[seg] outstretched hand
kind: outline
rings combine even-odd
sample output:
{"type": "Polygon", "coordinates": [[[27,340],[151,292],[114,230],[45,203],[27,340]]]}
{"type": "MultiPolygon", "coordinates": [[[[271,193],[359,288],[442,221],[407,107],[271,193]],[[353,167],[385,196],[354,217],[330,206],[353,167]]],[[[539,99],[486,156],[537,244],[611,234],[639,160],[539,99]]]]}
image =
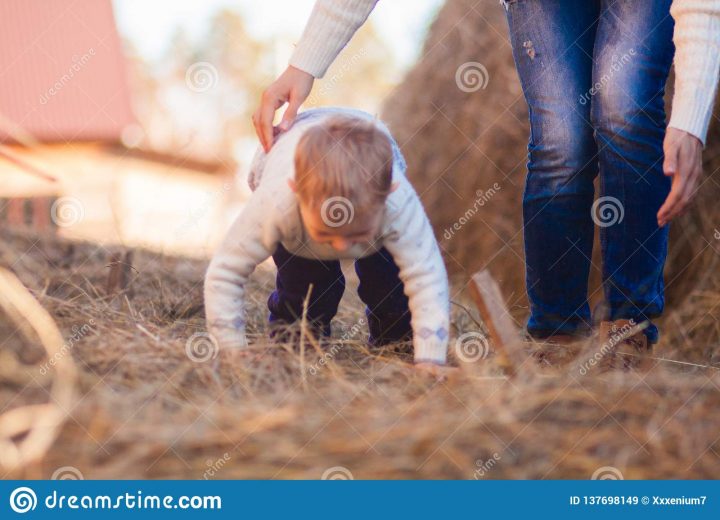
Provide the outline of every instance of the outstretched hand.
{"type": "Polygon", "coordinates": [[[678,216],[682,215],[687,209],[696,192],[698,183],[702,175],[702,142],[695,136],[682,130],[670,127],[667,131],[664,142],[664,158],[663,168],[665,175],[672,176],[672,186],[669,195],[657,213],[658,226],[662,227],[678,216]]]}
{"type": "Polygon", "coordinates": [[[288,107],[284,113],[281,123],[278,125],[279,131],[286,131],[292,126],[300,107],[310,94],[315,78],[310,74],[294,67],[290,66],[262,93],[260,105],[254,113],[252,118],[256,133],[265,151],[268,152],[272,146],[275,132],[273,126],[275,112],[288,102],[288,107]]]}

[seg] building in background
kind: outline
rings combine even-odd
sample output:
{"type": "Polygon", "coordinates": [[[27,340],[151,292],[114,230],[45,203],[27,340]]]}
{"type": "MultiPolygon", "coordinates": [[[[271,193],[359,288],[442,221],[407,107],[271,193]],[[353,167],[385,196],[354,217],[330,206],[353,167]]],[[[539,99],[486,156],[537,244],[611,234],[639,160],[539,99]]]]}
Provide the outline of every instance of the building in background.
{"type": "Polygon", "coordinates": [[[10,142],[26,138],[43,142],[120,141],[123,131],[134,123],[123,55],[110,0],[86,0],[39,2],[20,0],[3,0],[0,4],[0,131],[0,142],[10,142]]]}
{"type": "Polygon", "coordinates": [[[21,0],[3,0],[0,4],[0,219],[4,225],[46,228],[83,239],[147,246],[170,251],[203,254],[217,239],[218,225],[232,190],[226,175],[207,176],[207,172],[229,174],[234,166],[222,161],[199,161],[170,152],[145,150],[141,147],[143,133],[133,114],[127,67],[110,0],[74,0],[41,2],[21,0]]]}

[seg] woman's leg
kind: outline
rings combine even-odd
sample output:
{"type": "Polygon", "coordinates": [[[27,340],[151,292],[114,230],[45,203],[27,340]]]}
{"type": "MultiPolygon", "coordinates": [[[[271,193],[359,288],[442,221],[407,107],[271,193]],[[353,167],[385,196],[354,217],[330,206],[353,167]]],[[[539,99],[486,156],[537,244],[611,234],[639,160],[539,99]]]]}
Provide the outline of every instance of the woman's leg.
{"type": "Polygon", "coordinates": [[[302,317],[304,304],[310,285],[313,286],[307,309],[307,320],[325,335],[330,335],[330,323],[336,313],[345,288],[345,281],[339,261],[319,261],[296,256],[288,252],[282,245],[278,245],[277,250],[272,256],[277,267],[276,289],[269,298],[270,322],[276,324],[290,324],[302,317]]]}
{"type": "Polygon", "coordinates": [[[523,204],[527,288],[531,312],[527,332],[536,337],[546,337],[555,334],[585,334],[590,328],[590,312],[587,300],[587,289],[592,250],[594,228],[590,213],[594,195],[593,181],[597,173],[597,150],[590,121],[590,103],[588,93],[591,87],[592,57],[600,1],[588,0],[518,0],[506,2],[506,7],[514,58],[529,109],[531,128],[528,169],[523,204]]]}
{"type": "Polygon", "coordinates": [[[358,259],[354,265],[360,282],[358,289],[358,294],[367,307],[366,312],[370,334],[370,344],[381,345],[397,341],[408,340],[412,339],[411,316],[408,305],[408,299],[404,292],[404,286],[399,277],[399,269],[388,251],[384,248],[370,256],[358,259]]]}
{"type": "MultiPolygon", "coordinates": [[[[668,227],[657,228],[656,213],[669,192],[671,181],[662,172],[665,117],[663,94],[674,52],[672,40],[673,20],[669,13],[671,0],[602,0],[594,57],[593,82],[597,87],[592,100],[592,120],[596,128],[600,162],[601,197],[594,208],[594,217],[600,228],[605,299],[608,305],[607,320],[632,319],[638,323],[661,314],[664,304],[663,269],[667,251],[668,227]]],[[[658,333],[656,327],[651,326],[645,330],[650,342],[656,342],[658,333]]]]}

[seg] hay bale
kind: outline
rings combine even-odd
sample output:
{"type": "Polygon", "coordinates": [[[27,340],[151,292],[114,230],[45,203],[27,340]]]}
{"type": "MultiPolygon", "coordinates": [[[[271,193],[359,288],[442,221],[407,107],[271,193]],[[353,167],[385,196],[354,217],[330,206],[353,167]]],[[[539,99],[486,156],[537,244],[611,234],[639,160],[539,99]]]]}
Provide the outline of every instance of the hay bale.
{"type": "MultiPolygon", "coordinates": [[[[524,180],[528,127],[526,106],[513,63],[503,7],[496,2],[477,2],[469,0],[449,0],[443,7],[431,28],[420,60],[384,104],[383,116],[399,142],[407,158],[409,175],[430,215],[451,273],[467,279],[470,273],[486,268],[500,281],[513,309],[525,308],[521,208],[520,203],[524,180]],[[481,63],[488,75],[479,70],[477,80],[487,79],[486,88],[459,88],[455,78],[463,64],[481,63]]],[[[468,70],[468,81],[472,80],[472,64],[468,70]]]]}

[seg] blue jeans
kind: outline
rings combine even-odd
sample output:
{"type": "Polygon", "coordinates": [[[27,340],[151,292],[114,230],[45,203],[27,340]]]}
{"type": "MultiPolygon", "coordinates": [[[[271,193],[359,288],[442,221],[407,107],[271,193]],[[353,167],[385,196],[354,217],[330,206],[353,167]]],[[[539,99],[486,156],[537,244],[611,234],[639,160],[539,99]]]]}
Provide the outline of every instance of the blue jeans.
{"type": "MultiPolygon", "coordinates": [[[[312,327],[321,334],[330,336],[330,324],[337,312],[345,287],[345,279],[338,260],[323,261],[299,257],[288,252],[281,244],[272,256],[277,267],[276,289],[269,298],[270,322],[276,324],[291,324],[303,315],[304,302],[312,285],[306,316],[312,327]]],[[[359,279],[358,295],[366,305],[366,313],[370,335],[369,342],[374,345],[382,345],[412,339],[411,315],[398,268],[389,252],[384,248],[376,253],[356,260],[355,269],[359,279]]]]}
{"type": "MultiPolygon", "coordinates": [[[[513,0],[505,2],[515,63],[529,110],[531,131],[523,209],[527,286],[531,312],[527,331],[536,338],[558,334],[585,335],[591,327],[591,314],[588,302],[588,282],[595,225],[599,227],[602,258],[602,278],[606,307],[601,320],[632,319],[639,323],[661,315],[664,305],[663,269],[667,253],[668,227],[658,228],[655,215],[669,192],[670,180],[662,171],[665,118],[663,94],[674,52],[672,37],[674,24],[669,12],[671,0],[513,0]],[[599,173],[600,194],[594,205],[594,180],[599,173]]],[[[652,323],[645,331],[651,343],[657,342],[658,330],[652,323]]]]}

